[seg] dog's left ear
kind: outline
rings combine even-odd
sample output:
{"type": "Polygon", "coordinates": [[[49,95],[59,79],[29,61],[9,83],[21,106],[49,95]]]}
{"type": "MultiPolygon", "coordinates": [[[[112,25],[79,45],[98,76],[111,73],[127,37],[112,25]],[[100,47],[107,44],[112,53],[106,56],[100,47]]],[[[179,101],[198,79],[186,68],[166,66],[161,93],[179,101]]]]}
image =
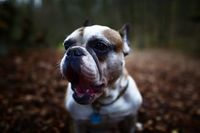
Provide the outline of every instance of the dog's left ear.
{"type": "Polygon", "coordinates": [[[90,26],[91,25],[91,21],[88,19],[86,19],[83,24],[83,27],[90,26]]]}
{"type": "Polygon", "coordinates": [[[120,34],[122,38],[123,44],[123,52],[125,56],[129,54],[130,50],[130,43],[129,39],[130,29],[130,25],[128,24],[127,24],[123,25],[123,26],[119,31],[120,34]]]}

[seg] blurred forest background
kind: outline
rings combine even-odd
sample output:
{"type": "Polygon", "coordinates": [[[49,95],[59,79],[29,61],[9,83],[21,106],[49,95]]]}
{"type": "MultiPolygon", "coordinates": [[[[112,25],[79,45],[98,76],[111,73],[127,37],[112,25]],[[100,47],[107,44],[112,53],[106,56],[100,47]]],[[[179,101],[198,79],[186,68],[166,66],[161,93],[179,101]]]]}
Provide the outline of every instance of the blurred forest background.
{"type": "Polygon", "coordinates": [[[89,19],[95,24],[105,25],[119,30],[124,23],[129,22],[131,27],[132,48],[136,50],[126,57],[126,66],[130,75],[134,78],[143,97],[143,103],[138,113],[138,120],[140,124],[140,128],[136,129],[136,133],[200,133],[200,106],[199,102],[200,94],[200,68],[200,0],[0,0],[0,132],[3,133],[63,133],[70,133],[72,121],[64,106],[64,102],[66,90],[67,82],[61,75],[59,69],[59,62],[63,55],[64,49],[62,43],[66,36],[76,29],[81,26],[85,19],[89,19]]]}
{"type": "Polygon", "coordinates": [[[85,19],[90,18],[94,24],[106,25],[116,29],[119,29],[124,23],[129,22],[131,25],[132,31],[132,35],[131,35],[134,47],[141,48],[164,48],[178,50],[196,55],[200,55],[200,0],[120,0],[0,0],[0,53],[3,54],[7,52],[11,48],[24,49],[32,47],[58,47],[62,42],[67,34],[68,34],[81,25],[85,19]]]}

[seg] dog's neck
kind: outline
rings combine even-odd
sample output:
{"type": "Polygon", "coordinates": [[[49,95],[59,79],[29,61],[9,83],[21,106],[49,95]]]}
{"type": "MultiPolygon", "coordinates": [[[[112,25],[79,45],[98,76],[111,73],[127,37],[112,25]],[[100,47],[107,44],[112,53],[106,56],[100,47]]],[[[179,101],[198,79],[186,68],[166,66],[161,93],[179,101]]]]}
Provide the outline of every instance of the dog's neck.
{"type": "Polygon", "coordinates": [[[128,79],[127,81],[128,75],[126,69],[125,70],[124,68],[123,73],[114,83],[114,84],[109,87],[104,89],[104,93],[96,100],[97,103],[101,103],[103,105],[107,105],[111,104],[119,98],[120,98],[121,93],[125,93],[124,92],[128,86],[128,79]]]}

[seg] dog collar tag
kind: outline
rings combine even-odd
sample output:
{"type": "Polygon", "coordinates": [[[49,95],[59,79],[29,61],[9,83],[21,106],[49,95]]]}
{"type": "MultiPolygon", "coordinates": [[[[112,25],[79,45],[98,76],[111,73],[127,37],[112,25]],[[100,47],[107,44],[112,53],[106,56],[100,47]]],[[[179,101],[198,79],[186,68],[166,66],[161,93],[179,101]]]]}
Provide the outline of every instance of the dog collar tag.
{"type": "Polygon", "coordinates": [[[98,124],[100,124],[102,120],[101,115],[98,113],[93,113],[90,117],[90,122],[95,125],[98,124]]]}

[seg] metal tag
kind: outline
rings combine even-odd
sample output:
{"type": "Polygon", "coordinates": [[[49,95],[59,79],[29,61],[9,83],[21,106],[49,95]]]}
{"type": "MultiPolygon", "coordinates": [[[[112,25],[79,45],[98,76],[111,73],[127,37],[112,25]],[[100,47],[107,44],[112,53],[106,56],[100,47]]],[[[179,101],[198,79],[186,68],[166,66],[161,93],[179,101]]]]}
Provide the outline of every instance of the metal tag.
{"type": "Polygon", "coordinates": [[[95,125],[100,124],[102,120],[101,115],[98,113],[93,113],[90,117],[90,122],[95,125]]]}

